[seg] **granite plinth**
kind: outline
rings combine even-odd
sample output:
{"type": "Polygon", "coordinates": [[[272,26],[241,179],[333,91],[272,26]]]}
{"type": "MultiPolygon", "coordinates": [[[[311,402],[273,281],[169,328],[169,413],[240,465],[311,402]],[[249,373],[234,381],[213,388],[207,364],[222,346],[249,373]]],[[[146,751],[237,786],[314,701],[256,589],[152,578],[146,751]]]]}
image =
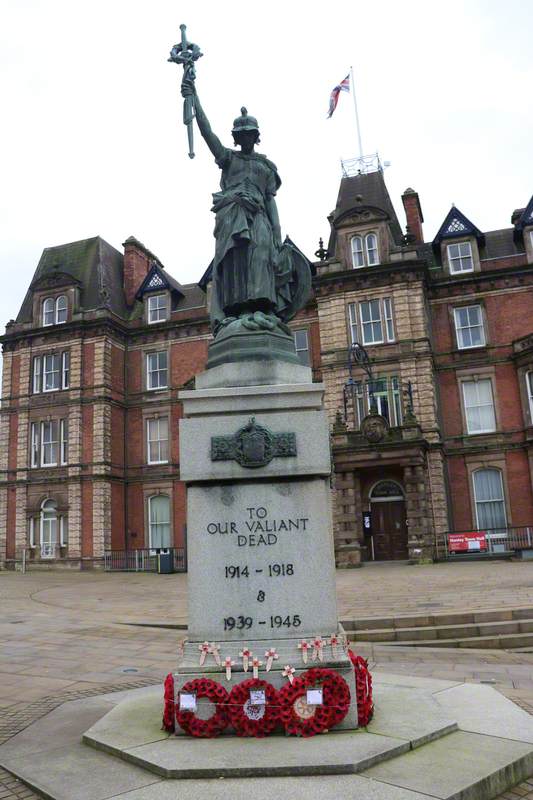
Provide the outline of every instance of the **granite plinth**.
{"type": "Polygon", "coordinates": [[[312,371],[310,367],[271,359],[272,360],[238,362],[233,364],[227,364],[211,368],[196,376],[195,381],[196,390],[227,387],[238,387],[312,383],[312,371]]]}

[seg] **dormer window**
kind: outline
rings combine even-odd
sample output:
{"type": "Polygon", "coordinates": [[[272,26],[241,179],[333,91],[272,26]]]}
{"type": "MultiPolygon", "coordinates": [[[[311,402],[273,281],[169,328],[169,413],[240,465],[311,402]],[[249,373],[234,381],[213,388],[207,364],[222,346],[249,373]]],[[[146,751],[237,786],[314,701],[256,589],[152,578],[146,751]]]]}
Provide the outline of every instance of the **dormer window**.
{"type": "Polygon", "coordinates": [[[148,305],[148,323],[151,324],[164,321],[168,318],[168,294],[158,294],[156,295],[149,295],[147,299],[148,305]]]}
{"type": "Polygon", "coordinates": [[[62,324],[66,322],[68,310],[67,298],[64,294],[56,298],[46,298],[43,303],[43,317],[42,322],[43,326],[49,326],[57,324],[62,324]]]}
{"type": "Polygon", "coordinates": [[[351,238],[352,263],[354,268],[362,268],[366,266],[372,266],[379,263],[379,258],[377,237],[375,233],[369,233],[365,236],[357,235],[351,238]]]}
{"type": "Polygon", "coordinates": [[[467,241],[468,242],[464,242],[449,244],[447,246],[447,254],[450,273],[455,274],[467,272],[472,272],[474,269],[471,243],[467,241]]]}

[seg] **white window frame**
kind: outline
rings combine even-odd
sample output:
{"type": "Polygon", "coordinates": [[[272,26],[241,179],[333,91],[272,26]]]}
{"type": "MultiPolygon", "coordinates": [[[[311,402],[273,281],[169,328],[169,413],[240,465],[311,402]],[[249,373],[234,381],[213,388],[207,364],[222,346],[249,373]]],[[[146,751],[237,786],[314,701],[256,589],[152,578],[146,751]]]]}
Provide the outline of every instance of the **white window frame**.
{"type": "Polygon", "coordinates": [[[70,372],[70,355],[69,351],[63,351],[61,354],[61,387],[63,390],[69,388],[70,372]]]}
{"type": "Polygon", "coordinates": [[[170,497],[168,494],[161,493],[148,497],[148,529],[149,549],[154,552],[158,549],[166,549],[172,546],[172,523],[171,525],[172,511],[170,497]],[[158,523],[152,523],[151,503],[154,498],[159,498],[164,496],[168,502],[168,522],[158,523]],[[152,531],[152,527],[158,525],[168,525],[169,543],[166,547],[158,548],[152,546],[152,542],[153,536],[152,531]]]}
{"type": "Polygon", "coordinates": [[[43,300],[42,307],[42,325],[47,327],[55,324],[55,303],[53,298],[49,297],[43,300]],[[48,319],[51,315],[51,319],[47,320],[48,319]]]}
{"type": "Polygon", "coordinates": [[[168,350],[163,350],[161,351],[155,351],[146,354],[146,386],[149,391],[164,389],[168,388],[168,350]],[[165,372],[166,376],[166,382],[162,384],[153,385],[153,376],[163,372],[165,372]],[[157,368],[152,370],[150,368],[150,361],[154,356],[157,357],[157,368]],[[160,367],[160,359],[163,355],[165,359],[165,367],[160,367]]]}
{"type": "Polygon", "coordinates": [[[358,335],[358,321],[357,317],[358,313],[357,307],[357,303],[348,303],[348,321],[350,329],[350,337],[352,345],[359,342],[358,335]]]}
{"type": "Polygon", "coordinates": [[[168,320],[168,302],[169,298],[167,293],[158,293],[160,294],[148,295],[147,300],[147,318],[148,324],[154,324],[168,320]],[[153,301],[158,301],[162,299],[164,301],[163,305],[153,303],[153,301]],[[162,310],[165,316],[161,317],[159,315],[162,310]],[[152,318],[153,313],[156,318],[152,318]]]}
{"type": "Polygon", "coordinates": [[[56,549],[58,542],[58,523],[57,506],[54,501],[49,499],[44,501],[41,506],[40,523],[40,552],[41,558],[54,558],[56,549]],[[45,537],[45,529],[49,530],[45,537]],[[53,524],[51,523],[55,523],[55,531],[53,524]],[[45,518],[48,512],[48,516],[45,520],[45,518]]]}
{"type": "Polygon", "coordinates": [[[454,242],[447,245],[447,256],[450,274],[460,274],[472,272],[474,271],[474,261],[471,241],[464,241],[462,242],[454,242]],[[451,253],[453,248],[458,248],[458,254],[453,257],[451,253]],[[463,261],[465,261],[470,260],[470,266],[463,268],[463,261]],[[468,247],[468,253],[462,253],[460,249],[464,247],[468,247]],[[459,268],[456,268],[457,264],[459,268]]]}
{"type": "Polygon", "coordinates": [[[40,439],[41,437],[40,460],[40,467],[54,467],[58,466],[59,448],[59,428],[58,419],[45,421],[41,421],[40,439]],[[45,448],[50,448],[50,457],[55,460],[45,461],[45,448]],[[50,439],[45,439],[45,426],[49,426],[50,435],[50,439]]]}
{"type": "Polygon", "coordinates": [[[375,266],[379,264],[379,258],[378,237],[374,232],[366,233],[365,240],[365,250],[366,262],[368,266],[375,266]]]}
{"type": "Polygon", "coordinates": [[[356,235],[351,238],[351,244],[352,264],[354,269],[363,268],[365,265],[364,253],[363,244],[363,239],[361,235],[356,235]]]}
{"type": "Polygon", "coordinates": [[[503,515],[505,521],[501,528],[506,528],[508,519],[502,469],[495,467],[485,467],[483,468],[477,469],[472,472],[472,486],[474,501],[476,524],[478,530],[500,530],[499,527],[495,529],[489,529],[480,525],[478,504],[484,503],[495,502],[502,503],[503,515]],[[490,500],[478,501],[476,494],[476,484],[475,477],[476,475],[485,471],[496,472],[499,476],[501,491],[501,497],[495,498],[490,500]]]}
{"type": "Polygon", "coordinates": [[[59,420],[59,449],[60,461],[61,465],[66,465],[68,462],[68,420],[64,418],[59,420]]]}
{"type": "Polygon", "coordinates": [[[68,518],[64,515],[60,515],[58,524],[59,532],[59,546],[63,548],[67,547],[68,543],[68,518]]]}
{"type": "Polygon", "coordinates": [[[474,380],[465,379],[461,381],[462,387],[462,395],[466,426],[468,435],[475,435],[495,432],[497,428],[496,423],[496,417],[494,399],[493,383],[491,377],[474,380]],[[470,430],[469,421],[469,409],[485,407],[490,404],[485,403],[480,403],[469,405],[467,405],[467,401],[465,389],[465,385],[472,385],[476,386],[476,392],[478,395],[478,388],[480,383],[488,383],[490,387],[491,397],[491,402],[490,406],[492,410],[493,427],[476,430],[470,430]]]}
{"type": "Polygon", "coordinates": [[[41,392],[42,376],[42,371],[43,367],[42,360],[42,356],[38,355],[33,357],[32,363],[33,367],[32,386],[32,393],[37,394],[41,392]]]}
{"type": "Polygon", "coordinates": [[[395,341],[394,332],[391,298],[372,298],[368,300],[359,302],[359,322],[361,334],[361,344],[364,346],[370,346],[388,343],[395,341]],[[363,321],[363,317],[362,308],[364,304],[368,304],[372,313],[372,303],[378,303],[379,319],[372,316],[370,320],[363,321]],[[365,337],[365,331],[370,325],[373,335],[373,326],[379,322],[381,329],[381,339],[369,341],[365,337]]]}
{"type": "Polygon", "coordinates": [[[28,546],[31,550],[36,548],[35,534],[36,528],[36,519],[34,516],[30,516],[28,520],[28,546]]]}
{"type": "Polygon", "coordinates": [[[169,421],[168,416],[160,416],[147,419],[146,429],[147,453],[147,464],[166,464],[169,460],[169,421]],[[157,443],[158,459],[151,459],[151,445],[157,443]],[[161,422],[166,423],[167,430],[166,433],[166,438],[161,437],[161,422]],[[161,458],[162,443],[166,443],[166,458],[161,458]],[[151,438],[152,428],[157,428],[157,437],[151,438]]]}
{"type": "Polygon", "coordinates": [[[379,240],[376,232],[369,232],[364,235],[358,234],[351,237],[350,244],[351,249],[352,265],[354,269],[357,269],[366,267],[379,265],[380,261],[379,256],[379,240]]]}
{"type": "Polygon", "coordinates": [[[307,328],[302,328],[293,330],[294,337],[295,349],[297,356],[301,364],[305,366],[310,366],[310,357],[309,336],[307,328]],[[302,334],[305,338],[305,347],[298,346],[298,338],[297,334],[302,334]],[[300,358],[300,353],[306,353],[307,357],[305,361],[300,358]]]}
{"type": "Polygon", "coordinates": [[[59,391],[61,387],[61,355],[58,353],[47,353],[43,355],[42,392],[48,392],[59,391]],[[47,375],[57,375],[57,385],[52,386],[51,388],[47,388],[47,375]],[[51,359],[52,361],[52,369],[47,369],[47,362],[51,359]]]}
{"type": "Polygon", "coordinates": [[[533,370],[528,370],[525,375],[526,385],[526,389],[528,400],[529,407],[530,419],[531,424],[533,424],[533,370]]]}
{"type": "Polygon", "coordinates": [[[30,439],[30,446],[31,450],[30,459],[30,464],[32,468],[36,468],[40,466],[40,422],[31,422],[30,439]]]}
{"type": "Polygon", "coordinates": [[[68,303],[66,295],[61,295],[56,298],[55,303],[55,324],[63,324],[67,322],[68,314],[68,303]],[[59,317],[64,315],[64,319],[59,317]]]}
{"type": "MultiPolygon", "coordinates": [[[[453,309],[454,313],[454,319],[457,345],[459,349],[472,349],[485,346],[486,344],[482,307],[478,304],[458,307],[453,309]],[[481,342],[478,344],[464,344],[463,335],[463,331],[467,330],[469,331],[475,328],[481,328],[481,342]],[[470,314],[470,310],[477,309],[479,316],[479,323],[474,325],[471,324],[464,326],[460,324],[459,317],[461,311],[466,311],[469,318],[470,314]]],[[[470,319],[467,321],[470,323],[470,319]]]]}

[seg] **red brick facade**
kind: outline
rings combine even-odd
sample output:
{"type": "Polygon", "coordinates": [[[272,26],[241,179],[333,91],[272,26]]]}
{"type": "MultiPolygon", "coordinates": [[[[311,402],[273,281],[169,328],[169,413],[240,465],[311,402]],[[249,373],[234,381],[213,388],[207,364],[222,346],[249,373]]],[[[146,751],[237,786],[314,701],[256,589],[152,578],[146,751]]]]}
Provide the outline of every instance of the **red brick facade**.
{"type": "MultiPolygon", "coordinates": [[[[485,234],[450,214],[434,242],[423,244],[421,200],[412,189],[402,195],[409,231],[403,236],[381,177],[362,175],[343,181],[327,256],[316,264],[315,296],[290,325],[299,333],[300,356],[312,366],[314,379],[325,383],[335,466],[335,543],[340,563],[349,550],[351,563],[375,557],[434,558],[447,531],[485,527],[491,513],[504,526],[533,526],[533,365],[533,220],[527,208],[515,215],[512,228],[485,234]],[[363,370],[355,363],[349,383],[348,354],[355,337],[365,345],[378,381],[379,411],[388,424],[386,439],[373,441],[364,438],[361,423],[369,410],[363,370]],[[401,536],[376,556],[362,530],[362,513],[371,513],[385,525],[401,526],[401,536]],[[385,505],[375,489],[388,480],[391,503],[385,505]],[[382,338],[379,342],[364,314],[373,314],[382,338]]],[[[132,237],[121,254],[99,239],[45,250],[16,323],[10,323],[3,338],[4,366],[0,437],[0,566],[13,567],[24,549],[34,563],[63,563],[77,568],[101,565],[105,551],[154,550],[164,547],[186,548],[186,491],[180,479],[178,430],[181,408],[177,394],[205,367],[210,336],[206,298],[196,285],[181,286],[165,272],[154,255],[132,237]],[[52,310],[52,323],[43,316],[47,299],[52,310]],[[66,319],[61,318],[62,298],[67,298],[66,319]],[[162,310],[150,299],[158,296],[162,310]]]]}

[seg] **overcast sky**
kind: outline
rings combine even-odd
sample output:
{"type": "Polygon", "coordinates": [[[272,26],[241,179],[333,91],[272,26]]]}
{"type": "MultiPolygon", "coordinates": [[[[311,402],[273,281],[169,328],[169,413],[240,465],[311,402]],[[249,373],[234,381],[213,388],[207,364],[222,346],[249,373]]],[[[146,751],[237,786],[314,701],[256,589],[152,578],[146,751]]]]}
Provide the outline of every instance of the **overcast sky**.
{"type": "Polygon", "coordinates": [[[482,231],[509,226],[512,209],[525,205],[533,192],[532,159],[533,104],[531,100],[533,6],[521,0],[466,2],[397,2],[257,0],[251,3],[153,0],[0,0],[0,97],[3,121],[0,127],[0,262],[3,280],[0,296],[0,326],[16,315],[43,248],[99,235],[118,248],[130,234],[144,242],[180,282],[198,281],[213,255],[211,193],[218,188],[219,172],[196,129],[196,158],[189,161],[179,86],[182,68],[167,62],[171,46],[179,40],[179,23],[186,22],[190,39],[200,45],[204,53],[197,66],[197,89],[214,131],[230,146],[231,123],[243,104],[260,120],[262,151],[277,164],[283,183],[277,197],[282,229],[311,257],[321,236],[328,238],[327,214],[334,208],[341,174],[340,159],[358,155],[352,96],[343,93],[332,120],[325,119],[330,91],[354,67],[364,150],[393,163],[384,174],[402,226],[404,221],[400,195],[409,185],[420,193],[426,239],[432,239],[453,201],[482,231]]]}

